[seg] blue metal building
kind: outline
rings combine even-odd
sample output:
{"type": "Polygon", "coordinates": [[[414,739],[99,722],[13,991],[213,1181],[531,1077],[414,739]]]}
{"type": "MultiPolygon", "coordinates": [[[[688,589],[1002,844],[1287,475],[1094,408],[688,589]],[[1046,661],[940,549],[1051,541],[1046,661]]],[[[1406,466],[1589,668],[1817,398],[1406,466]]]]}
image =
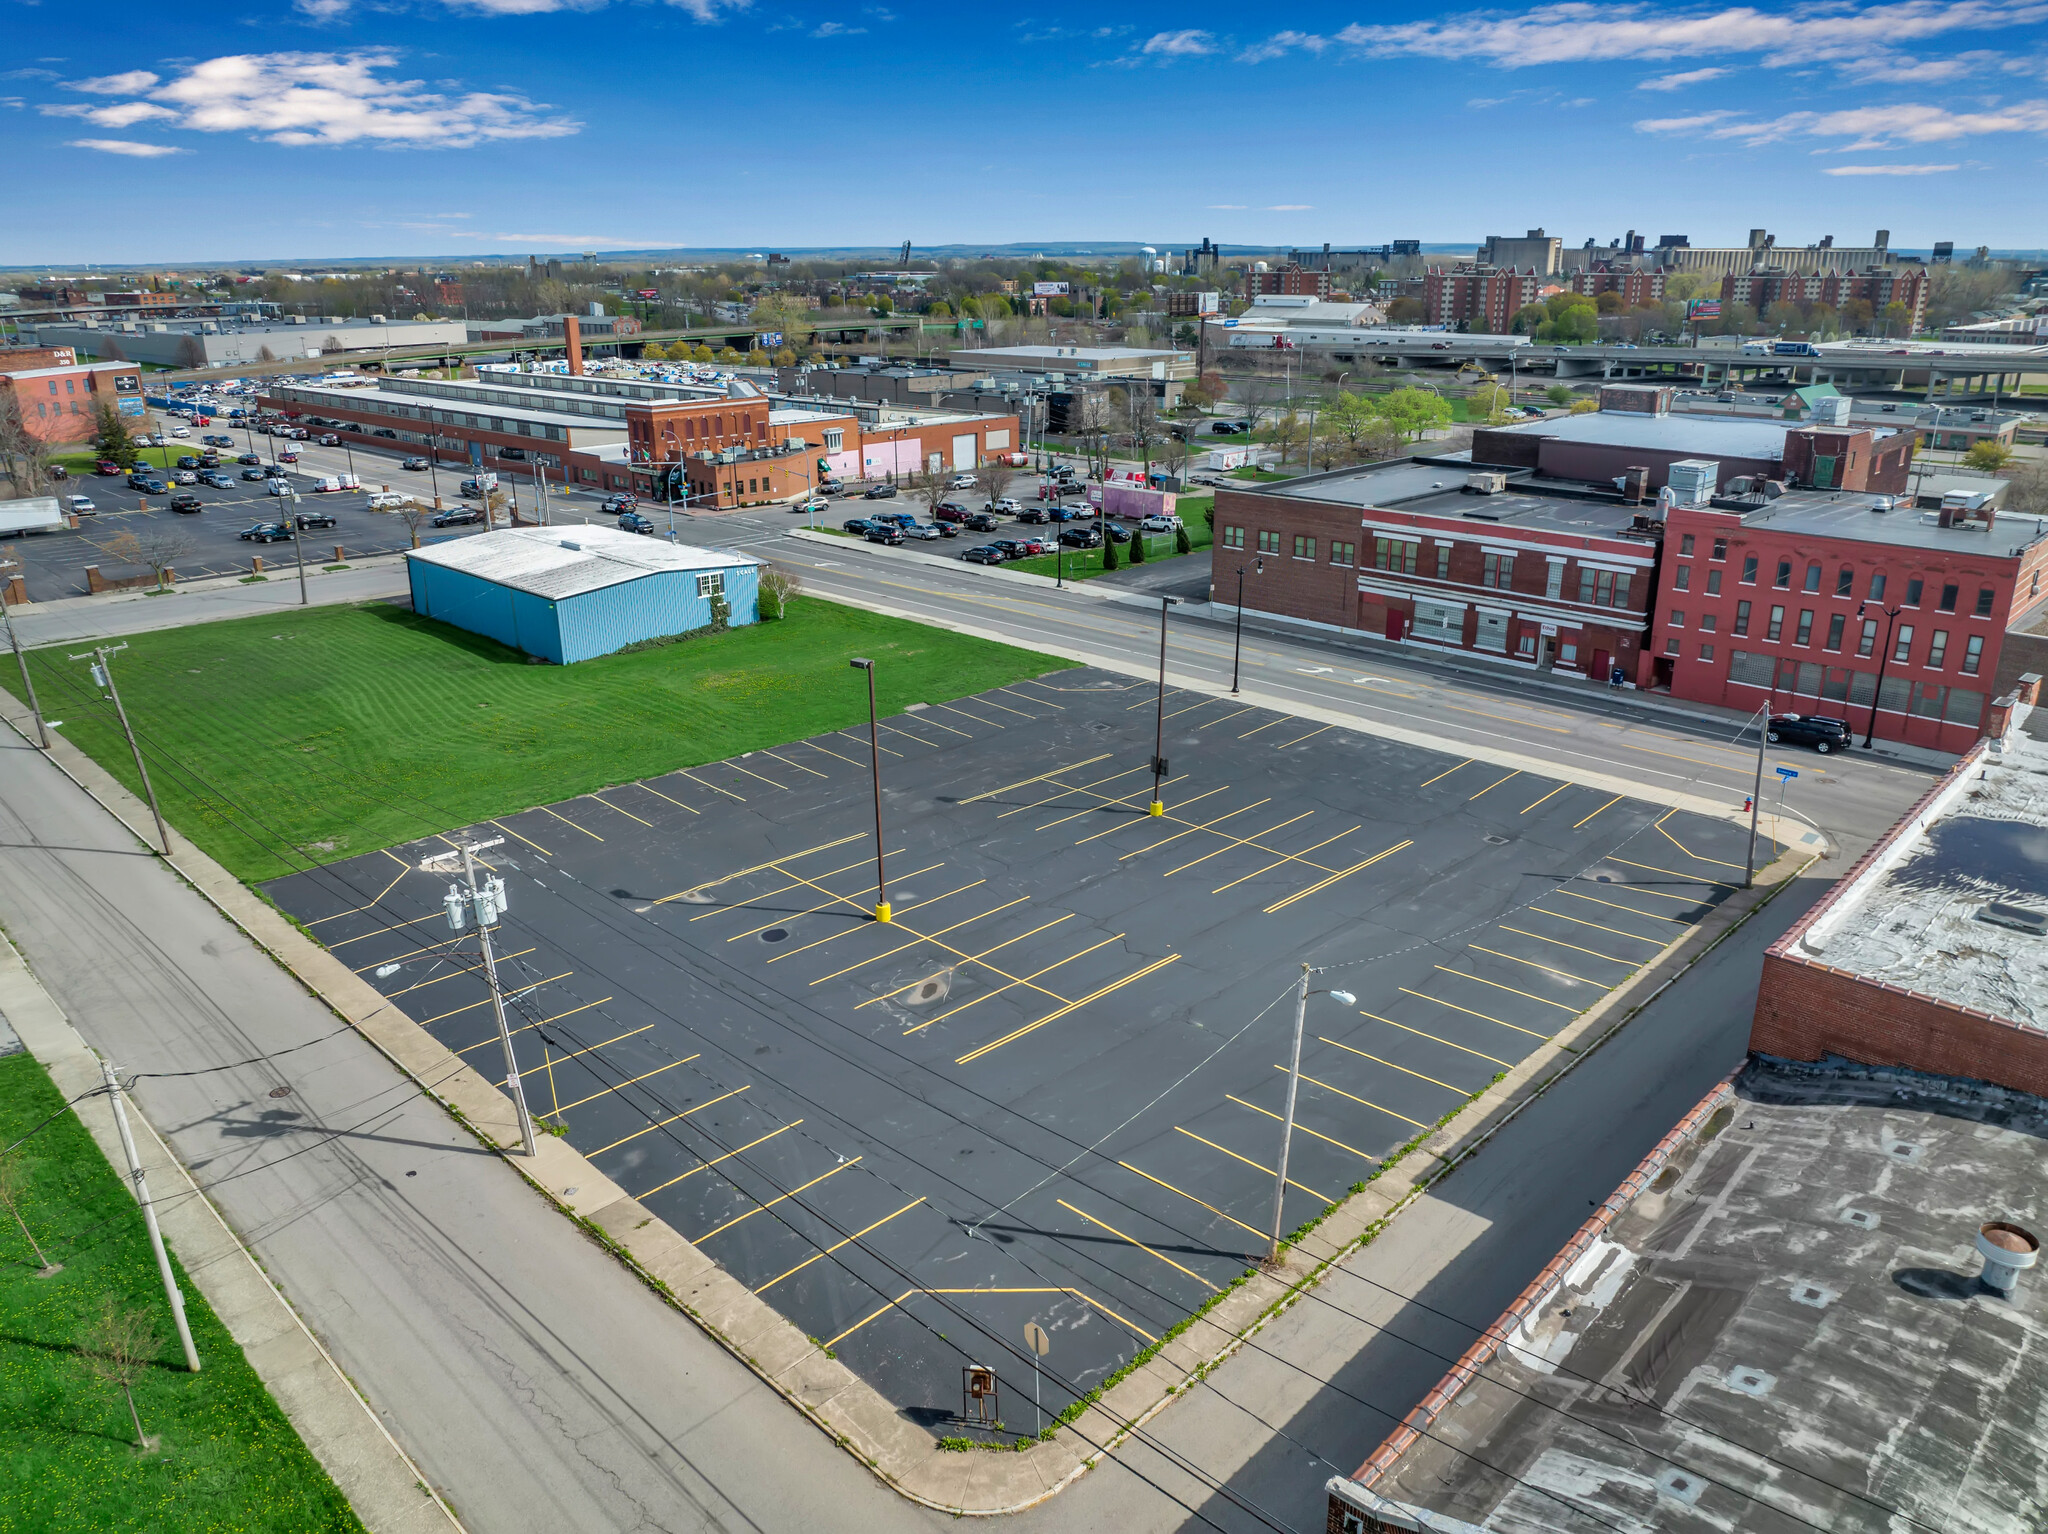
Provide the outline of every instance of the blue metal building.
{"type": "Polygon", "coordinates": [[[487,636],[528,654],[563,665],[608,654],[637,641],[685,632],[710,624],[714,597],[729,606],[728,622],[735,626],[756,622],[759,561],[731,551],[668,543],[606,527],[541,527],[498,530],[421,548],[407,555],[412,599],[415,612],[487,636]]]}

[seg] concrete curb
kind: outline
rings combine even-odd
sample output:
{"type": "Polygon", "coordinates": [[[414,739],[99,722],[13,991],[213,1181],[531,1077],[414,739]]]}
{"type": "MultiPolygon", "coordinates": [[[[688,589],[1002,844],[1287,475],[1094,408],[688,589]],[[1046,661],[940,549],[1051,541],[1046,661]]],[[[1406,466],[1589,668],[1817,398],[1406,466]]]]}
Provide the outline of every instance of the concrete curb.
{"type": "MultiPolygon", "coordinates": [[[[15,603],[9,611],[21,617],[59,615],[142,601],[163,600],[155,593],[136,588],[90,595],[15,603]]],[[[238,575],[197,578],[178,582],[164,596],[203,592],[248,584],[247,577],[238,575]]],[[[403,553],[371,556],[348,561],[350,574],[403,566],[403,553]]],[[[270,581],[296,580],[296,564],[265,571],[270,581]]],[[[329,575],[321,562],[308,560],[307,576],[309,582],[329,575]]]]}
{"type": "MultiPolygon", "coordinates": [[[[373,1534],[429,1534],[463,1527],[261,1267],[130,1099],[130,1121],[142,1127],[136,1142],[164,1234],[191,1279],[314,1455],[373,1534]]],[[[102,1081],[100,1061],[4,936],[0,936],[0,1012],[67,1099],[89,1091],[102,1081]]],[[[108,1098],[94,1095],[72,1106],[118,1175],[125,1163],[108,1098]]]]}
{"type": "MultiPolygon", "coordinates": [[[[1806,857],[1789,851],[1766,871],[1757,889],[1740,893],[1689,929],[1511,1072],[1413,1145],[1417,1155],[1396,1159],[1291,1248],[1283,1265],[1229,1289],[1211,1310],[1168,1334],[1149,1361],[1133,1371],[1053,1440],[1007,1453],[945,1452],[861,1380],[560,1140],[545,1137],[530,1164],[510,1151],[518,1139],[511,1103],[503,1094],[245,886],[174,832],[172,865],[206,898],[560,1208],[900,1495],[940,1511],[979,1516],[1018,1512],[1061,1491],[1170,1404],[1190,1382],[1222,1362],[1341,1258],[1372,1239],[1399,1211],[1488,1139],[1601,1040],[1763,901],[1806,857]]],[[[52,760],[132,831],[147,824],[147,808],[68,741],[58,737],[52,760]]],[[[9,722],[22,731],[27,711],[2,692],[9,722]]]]}

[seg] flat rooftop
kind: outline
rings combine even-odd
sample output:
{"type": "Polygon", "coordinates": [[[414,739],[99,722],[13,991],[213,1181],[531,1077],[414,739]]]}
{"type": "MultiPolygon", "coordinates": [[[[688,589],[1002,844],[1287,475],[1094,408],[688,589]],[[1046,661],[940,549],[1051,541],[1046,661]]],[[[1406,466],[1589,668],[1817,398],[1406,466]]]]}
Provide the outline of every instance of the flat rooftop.
{"type": "Polygon", "coordinates": [[[962,365],[973,366],[979,356],[1025,358],[1042,361],[1057,370],[1061,364],[1078,366],[1084,363],[1134,362],[1188,355],[1169,348],[1102,347],[1072,347],[1045,345],[1001,345],[982,349],[949,351],[948,357],[962,365]]]}
{"type": "Polygon", "coordinates": [[[759,563],[734,551],[667,542],[605,526],[500,529],[408,551],[407,558],[459,571],[508,587],[552,600],[631,582],[656,573],[712,570],[759,563]]]}
{"type": "Polygon", "coordinates": [[[1994,901],[2048,911],[2048,744],[2016,732],[2001,752],[1987,752],[1963,791],[1920,829],[1905,828],[1876,863],[1840,894],[1792,948],[1794,956],[2036,1028],[2048,1027],[2048,938],[1983,919],[1994,901]]]}
{"type": "Polygon", "coordinates": [[[1376,508],[1462,519],[1481,526],[1491,523],[1584,535],[1610,534],[1632,527],[1636,515],[1654,512],[1654,506],[1625,506],[1619,499],[1554,493],[1526,474],[1512,474],[1505,493],[1477,494],[1463,489],[1472,468],[1464,462],[1402,460],[1397,462],[1255,486],[1230,486],[1266,495],[1355,505],[1363,511],[1376,508]]]}
{"type": "Polygon", "coordinates": [[[1695,414],[1654,416],[1615,411],[1597,411],[1576,415],[1557,416],[1518,425],[1485,429],[1490,432],[1627,448],[1678,452],[1701,458],[1783,459],[1785,432],[1806,423],[1771,419],[1748,419],[1695,414]]]}
{"type": "Polygon", "coordinates": [[[475,415],[574,428],[580,431],[602,430],[625,431],[622,419],[490,399],[441,395],[356,385],[326,385],[283,377],[268,383],[263,392],[270,397],[309,404],[312,396],[339,409],[363,409],[366,403],[402,407],[413,420],[431,420],[436,409],[456,415],[475,415]]]}
{"type": "Polygon", "coordinates": [[[1602,1529],[1661,1534],[1815,1530],[2027,1534],[2040,1529],[2043,1494],[2038,1424],[2048,1416],[2048,1372],[2035,1365],[2048,1338],[2048,1273],[2024,1273],[2010,1300],[1980,1286],[1979,1226],[2009,1220],[2042,1234],[2042,1188],[2048,1180],[2048,1101],[2003,1089],[1896,1070],[1754,1061],[1603,1231],[1564,1253],[1569,1263],[1471,1379],[1354,1503],[1403,1510],[1408,1526],[1448,1534],[1589,1534],[1602,1529]]]}
{"type": "MultiPolygon", "coordinates": [[[[1887,513],[1871,509],[1888,498],[1869,493],[1816,490],[1793,490],[1743,515],[1744,527],[1816,534],[1895,547],[2008,556],[2016,554],[2044,535],[2038,518],[1999,514],[1988,531],[1980,520],[1942,529],[1936,512],[1903,506],[1887,513]]],[[[1977,479],[1960,488],[1986,489],[1994,482],[1977,479]]]]}

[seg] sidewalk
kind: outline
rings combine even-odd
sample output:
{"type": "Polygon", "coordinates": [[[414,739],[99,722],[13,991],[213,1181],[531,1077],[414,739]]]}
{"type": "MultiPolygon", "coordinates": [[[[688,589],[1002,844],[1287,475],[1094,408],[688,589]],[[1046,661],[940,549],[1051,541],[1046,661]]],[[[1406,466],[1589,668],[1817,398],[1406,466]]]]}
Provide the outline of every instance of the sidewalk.
{"type": "MultiPolygon", "coordinates": [[[[1436,1131],[1419,1136],[1409,1155],[1391,1160],[1360,1194],[1346,1199],[1288,1252],[1285,1263],[1226,1292],[1213,1309],[1167,1338],[1055,1439],[1003,1454],[942,1451],[930,1436],[561,1140],[545,1136],[531,1160],[513,1153],[519,1135],[505,1094],[204,854],[174,833],[171,865],[186,881],[529,1182],[577,1227],[597,1240],[898,1494],[940,1511],[977,1516],[1020,1511],[1071,1485],[1287,1305],[1333,1263],[1374,1239],[1396,1214],[1496,1132],[1751,913],[1814,854],[1804,846],[1789,851],[1761,875],[1757,887],[1734,895],[1436,1131]]],[[[60,735],[50,759],[134,832],[149,824],[146,807],[60,735]]],[[[18,731],[26,727],[26,711],[2,692],[0,708],[18,731]]]]}
{"type": "MultiPolygon", "coordinates": [[[[372,1534],[446,1534],[462,1527],[349,1382],[168,1149],[131,1098],[127,1112],[164,1236],[188,1275],[311,1450],[372,1534]]],[[[4,936],[0,936],[0,1027],[10,1026],[67,1099],[89,1091],[102,1081],[100,1060],[69,1022],[4,936]]],[[[117,1172],[126,1166],[109,1099],[102,1094],[75,1103],[74,1110],[117,1172]]]]}
{"type": "MultiPolygon", "coordinates": [[[[31,648],[267,613],[285,613],[301,605],[296,567],[288,566],[257,581],[231,576],[184,582],[163,595],[133,590],[15,605],[8,611],[25,647],[31,648]]],[[[309,564],[306,571],[306,592],[309,606],[385,599],[408,591],[404,556],[388,555],[351,563],[348,569],[331,572],[309,564]]]]}

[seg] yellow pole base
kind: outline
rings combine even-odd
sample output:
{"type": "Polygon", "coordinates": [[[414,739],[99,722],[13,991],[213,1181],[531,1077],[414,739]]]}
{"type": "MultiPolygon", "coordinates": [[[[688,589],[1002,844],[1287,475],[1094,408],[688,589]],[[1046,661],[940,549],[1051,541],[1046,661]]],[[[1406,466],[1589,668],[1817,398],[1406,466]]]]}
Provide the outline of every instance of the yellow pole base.
{"type": "Polygon", "coordinates": [[[892,910],[890,902],[882,901],[876,906],[874,914],[875,919],[878,923],[889,924],[892,919],[892,910]]]}
{"type": "Polygon", "coordinates": [[[1155,799],[1149,806],[1149,814],[1154,817],[1163,817],[1164,813],[1164,807],[1163,802],[1155,799]]]}

